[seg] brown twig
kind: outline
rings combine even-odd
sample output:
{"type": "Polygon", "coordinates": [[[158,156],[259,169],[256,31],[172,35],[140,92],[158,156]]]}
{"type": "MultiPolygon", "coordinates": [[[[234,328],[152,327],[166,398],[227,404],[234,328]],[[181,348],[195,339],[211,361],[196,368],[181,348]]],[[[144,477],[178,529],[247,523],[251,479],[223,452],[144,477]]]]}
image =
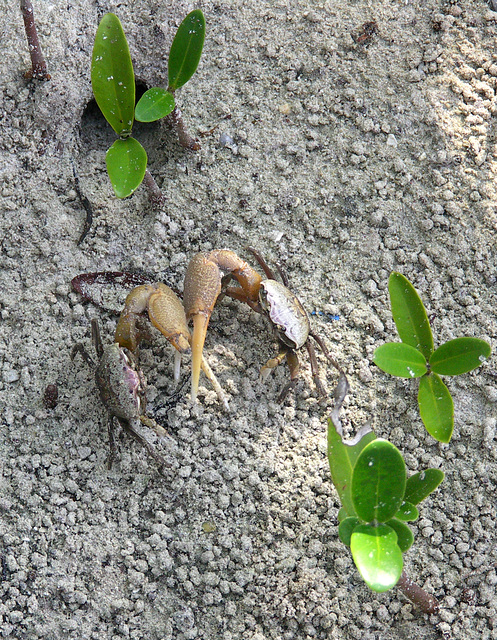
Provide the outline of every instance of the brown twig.
{"type": "Polygon", "coordinates": [[[148,196],[151,203],[154,209],[160,209],[164,205],[166,200],[164,195],[158,186],[155,180],[147,168],[145,173],[143,181],[148,191],[148,196]]]}
{"type": "Polygon", "coordinates": [[[202,147],[199,142],[189,134],[184,123],[180,109],[176,106],[168,117],[173,124],[176,130],[180,144],[182,147],[192,150],[198,150],[202,147]]]}
{"type": "Polygon", "coordinates": [[[22,13],[32,65],[32,69],[25,74],[26,79],[50,80],[51,76],[47,71],[47,65],[42,52],[38,37],[31,0],[20,0],[20,8],[22,13]]]}
{"type": "Polygon", "coordinates": [[[439,604],[438,600],[412,581],[403,571],[397,585],[396,585],[409,600],[425,613],[429,614],[433,614],[437,612],[439,608],[439,604]]]}
{"type": "Polygon", "coordinates": [[[73,173],[74,177],[75,189],[81,203],[84,209],[85,209],[86,217],[84,225],[83,230],[77,242],[77,247],[83,242],[91,228],[93,220],[93,209],[91,204],[89,200],[81,191],[79,183],[79,179],[74,162],[72,162],[73,173]]]}

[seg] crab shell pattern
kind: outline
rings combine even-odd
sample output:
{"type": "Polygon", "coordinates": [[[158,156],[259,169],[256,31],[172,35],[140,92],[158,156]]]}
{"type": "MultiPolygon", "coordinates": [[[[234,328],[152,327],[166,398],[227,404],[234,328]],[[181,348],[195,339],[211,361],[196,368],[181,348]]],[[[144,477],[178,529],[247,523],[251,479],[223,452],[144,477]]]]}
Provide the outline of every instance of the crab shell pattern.
{"type": "Polygon", "coordinates": [[[259,297],[261,306],[275,327],[279,338],[286,345],[293,349],[298,349],[306,343],[310,329],[310,324],[308,315],[298,298],[285,286],[275,280],[270,279],[262,281],[259,293],[259,297]]]}
{"type": "Polygon", "coordinates": [[[146,378],[138,368],[132,353],[115,343],[105,348],[95,374],[97,384],[103,403],[113,416],[129,421],[139,418],[145,412],[146,404],[145,390],[146,386],[146,378]]]}

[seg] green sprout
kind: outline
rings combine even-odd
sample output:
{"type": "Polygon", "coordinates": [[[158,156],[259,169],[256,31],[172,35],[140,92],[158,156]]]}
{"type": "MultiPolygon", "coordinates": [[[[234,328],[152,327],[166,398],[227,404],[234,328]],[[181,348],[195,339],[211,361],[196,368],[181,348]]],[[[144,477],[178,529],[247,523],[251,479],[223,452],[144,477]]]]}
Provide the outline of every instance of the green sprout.
{"type": "Polygon", "coordinates": [[[377,366],[385,372],[403,378],[420,378],[418,397],[420,416],[428,432],[438,441],[448,443],[452,436],[454,424],[454,410],[453,401],[450,393],[440,376],[444,375],[453,376],[469,372],[481,365],[490,356],[491,350],[490,345],[482,339],[467,337],[452,339],[435,349],[432,332],[425,308],[413,285],[402,274],[394,272],[389,279],[389,289],[393,318],[402,343],[388,343],[377,348],[374,353],[373,360],[377,366]]]}
{"type": "Polygon", "coordinates": [[[118,17],[110,12],[102,18],[96,33],[92,56],[91,75],[92,88],[97,103],[105,118],[119,137],[107,151],[106,158],[107,171],[115,193],[118,198],[124,198],[132,194],[143,181],[147,167],[147,154],[142,145],[131,136],[134,119],[135,95],[135,81],[133,67],[126,37],[118,17]]]}
{"type": "Polygon", "coordinates": [[[119,138],[108,150],[106,156],[107,171],[116,196],[122,199],[132,194],[144,180],[151,194],[152,201],[161,202],[162,195],[147,168],[147,154],[142,145],[131,136],[134,120],[149,122],[171,115],[180,135],[180,140],[189,139],[189,148],[199,148],[197,143],[187,135],[179,110],[175,105],[174,91],[189,80],[197,68],[203,46],[205,31],[205,20],[201,10],[195,10],[185,18],[178,29],[172,44],[169,59],[169,89],[152,88],[146,92],[135,107],[135,78],[127,40],[118,17],[110,12],[102,18],[97,31],[92,55],[91,76],[93,92],[97,103],[105,118],[119,138]]]}
{"type": "Polygon", "coordinates": [[[152,88],[145,92],[136,106],[135,113],[135,118],[142,122],[152,122],[169,115],[176,128],[181,145],[192,150],[200,149],[199,143],[188,134],[179,109],[175,104],[175,91],[187,83],[196,71],[199,63],[203,48],[205,33],[205,19],[201,10],[197,9],[189,13],[181,23],[172,42],[168,60],[168,88],[152,88]]]}
{"type": "Polygon", "coordinates": [[[338,414],[348,389],[348,385],[343,375],[341,396],[329,420],[328,433],[328,456],[332,479],[342,504],[339,514],[339,537],[344,544],[350,547],[354,562],[363,580],[374,592],[384,592],[397,585],[411,600],[425,611],[432,612],[439,606],[435,599],[410,580],[403,571],[403,555],[411,546],[414,540],[413,533],[406,523],[417,519],[419,515],[417,505],[438,487],[445,475],[439,469],[427,469],[407,478],[405,463],[399,450],[387,440],[377,439],[374,433],[367,429],[358,435],[355,441],[345,442],[338,414]]]}

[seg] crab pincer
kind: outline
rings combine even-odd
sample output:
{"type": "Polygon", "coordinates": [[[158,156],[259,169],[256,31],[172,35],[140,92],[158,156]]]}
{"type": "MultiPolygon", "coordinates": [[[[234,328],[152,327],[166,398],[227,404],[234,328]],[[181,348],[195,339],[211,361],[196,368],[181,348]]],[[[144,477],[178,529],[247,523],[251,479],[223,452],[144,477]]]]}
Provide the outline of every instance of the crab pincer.
{"type": "MultiPolygon", "coordinates": [[[[150,321],[166,338],[176,350],[175,357],[174,376],[176,383],[179,378],[181,359],[181,355],[190,351],[190,345],[191,337],[184,308],[178,296],[167,286],[161,283],[149,285],[141,285],[133,289],[128,295],[116,329],[115,340],[120,346],[128,348],[132,352],[136,351],[142,339],[148,338],[148,329],[144,321],[144,314],[147,313],[150,321]]],[[[205,359],[201,355],[199,366],[205,373],[223,404],[226,410],[230,410],[225,395],[220,385],[205,359]]]]}
{"type": "Polygon", "coordinates": [[[319,377],[317,361],[314,349],[308,338],[312,336],[322,350],[329,362],[340,371],[340,367],[329,354],[322,340],[311,329],[308,315],[298,298],[286,285],[276,281],[273,273],[256,249],[249,248],[266,275],[266,280],[235,253],[229,250],[215,250],[208,253],[200,253],[194,256],[187,269],[184,288],[184,304],[187,320],[193,320],[192,353],[192,383],[191,394],[192,400],[196,400],[204,344],[209,321],[217,300],[224,295],[248,304],[253,310],[266,316],[269,320],[278,340],[279,352],[261,368],[261,379],[264,381],[273,369],[286,360],[290,371],[290,380],[277,398],[281,403],[297,383],[299,376],[299,364],[296,351],[305,345],[310,358],[313,377],[320,396],[325,397],[325,391],[319,377]],[[232,279],[236,280],[236,284],[229,284],[232,279]]]}
{"type": "Polygon", "coordinates": [[[236,298],[240,291],[240,299],[251,304],[257,305],[257,297],[262,277],[232,251],[226,250],[215,250],[207,254],[200,253],[194,256],[187,269],[185,277],[183,302],[187,319],[193,321],[192,350],[192,374],[191,397],[194,401],[197,396],[203,350],[208,324],[216,302],[221,292],[236,298]],[[238,281],[240,287],[228,287],[229,280],[233,277],[238,281]]]}

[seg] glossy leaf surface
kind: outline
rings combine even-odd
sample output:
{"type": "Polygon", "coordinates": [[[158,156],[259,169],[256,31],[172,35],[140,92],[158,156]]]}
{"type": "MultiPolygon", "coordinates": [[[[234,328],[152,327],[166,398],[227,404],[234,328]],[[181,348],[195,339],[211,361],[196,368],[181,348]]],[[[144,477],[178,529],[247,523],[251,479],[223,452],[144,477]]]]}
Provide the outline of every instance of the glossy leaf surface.
{"type": "Polygon", "coordinates": [[[392,315],[400,337],[403,342],[421,351],[427,361],[430,357],[433,349],[433,337],[425,308],[417,292],[414,287],[404,275],[393,271],[389,279],[389,290],[391,302],[392,315]]]}
{"type": "Polygon", "coordinates": [[[361,576],[369,587],[376,592],[383,592],[394,587],[401,575],[403,566],[402,553],[397,543],[397,534],[392,528],[385,524],[374,526],[365,524],[357,526],[352,533],[350,546],[353,558],[361,576]]]}
{"type": "Polygon", "coordinates": [[[375,440],[375,435],[371,431],[364,435],[358,443],[353,445],[345,444],[336,429],[331,420],[328,420],[328,456],[332,480],[339,495],[343,508],[348,516],[353,516],[355,513],[351,497],[351,482],[353,469],[359,455],[366,445],[375,440]]]}
{"type": "Polygon", "coordinates": [[[106,161],[108,173],[115,193],[117,197],[124,198],[132,194],[141,183],[144,177],[147,165],[147,156],[145,150],[139,142],[133,138],[130,137],[124,140],[119,139],[111,146],[106,155],[106,161]]]}
{"type": "Polygon", "coordinates": [[[435,372],[423,377],[420,380],[418,395],[418,401],[421,418],[428,432],[437,440],[441,442],[448,443],[452,435],[454,424],[454,410],[452,398],[448,389],[439,376],[435,372]]]}
{"type": "Polygon", "coordinates": [[[449,341],[443,344],[435,350],[430,359],[430,364],[432,371],[440,375],[458,375],[469,372],[481,365],[491,355],[491,349],[489,344],[485,341],[477,338],[467,337],[461,337],[449,341]]]}
{"type": "Polygon", "coordinates": [[[430,468],[416,473],[407,479],[405,494],[404,499],[412,504],[417,505],[437,488],[444,479],[444,473],[438,469],[430,468]]]}
{"type": "Polygon", "coordinates": [[[385,523],[394,530],[397,535],[397,544],[403,554],[412,546],[414,540],[414,535],[408,525],[401,521],[396,518],[394,518],[385,523]]]}
{"type": "Polygon", "coordinates": [[[387,343],[377,348],[374,353],[373,358],[374,363],[383,371],[392,375],[403,378],[413,378],[420,377],[427,372],[426,360],[422,353],[417,349],[405,343],[387,343]]]}
{"type": "Polygon", "coordinates": [[[351,496],[357,517],[366,522],[385,522],[395,516],[402,503],[404,495],[406,482],[406,470],[404,461],[398,449],[386,440],[379,439],[373,441],[363,449],[358,458],[353,470],[351,488],[351,496]]]}
{"type": "Polygon", "coordinates": [[[170,51],[168,65],[168,89],[173,92],[177,89],[182,86],[190,79],[197,69],[203,48],[205,33],[205,19],[201,10],[197,9],[188,14],[179,27],[173,40],[170,51]]]}
{"type": "Polygon", "coordinates": [[[163,88],[155,87],[146,91],[142,96],[138,102],[135,109],[135,119],[142,122],[152,122],[160,119],[168,115],[173,111],[175,104],[174,98],[172,94],[163,88]]]}
{"type": "Polygon", "coordinates": [[[416,506],[409,502],[404,499],[399,509],[395,515],[395,519],[396,518],[402,521],[412,521],[416,520],[419,516],[419,512],[416,506]]]}
{"type": "Polygon", "coordinates": [[[346,511],[343,506],[339,508],[338,515],[337,514],[338,522],[340,523],[348,517],[348,515],[346,511]]]}
{"type": "Polygon", "coordinates": [[[120,22],[116,15],[109,13],[102,18],[96,33],[92,56],[91,76],[92,88],[96,101],[106,120],[118,135],[123,136],[131,133],[134,118],[135,88],[134,73],[128,46],[124,32],[120,22]]]}
{"type": "Polygon", "coordinates": [[[360,522],[358,518],[354,516],[348,517],[340,523],[338,532],[341,542],[345,544],[346,546],[350,546],[350,542],[352,533],[356,526],[360,524],[360,522]]]}

